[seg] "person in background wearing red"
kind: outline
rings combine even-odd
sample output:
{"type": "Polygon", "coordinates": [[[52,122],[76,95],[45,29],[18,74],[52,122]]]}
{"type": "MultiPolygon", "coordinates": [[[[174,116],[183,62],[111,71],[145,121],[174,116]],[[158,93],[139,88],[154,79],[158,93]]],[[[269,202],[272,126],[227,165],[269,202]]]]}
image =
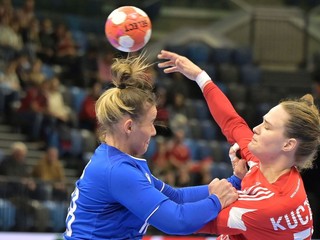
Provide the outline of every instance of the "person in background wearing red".
{"type": "Polygon", "coordinates": [[[95,104],[102,92],[102,84],[99,82],[95,82],[92,87],[89,94],[86,96],[82,104],[79,115],[79,127],[82,129],[87,129],[87,130],[95,132],[97,127],[96,113],[95,110],[95,104]]]}

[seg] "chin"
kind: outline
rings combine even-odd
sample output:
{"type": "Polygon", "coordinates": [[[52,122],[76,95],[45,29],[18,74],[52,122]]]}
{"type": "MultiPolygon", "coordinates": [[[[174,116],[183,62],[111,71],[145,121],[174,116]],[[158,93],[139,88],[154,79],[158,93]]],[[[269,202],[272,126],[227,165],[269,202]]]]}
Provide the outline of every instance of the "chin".
{"type": "Polygon", "coordinates": [[[141,149],[143,150],[139,151],[137,155],[141,157],[142,156],[147,152],[147,149],[141,149]]]}
{"type": "Polygon", "coordinates": [[[252,141],[248,144],[248,148],[251,153],[254,153],[254,143],[252,141]]]}

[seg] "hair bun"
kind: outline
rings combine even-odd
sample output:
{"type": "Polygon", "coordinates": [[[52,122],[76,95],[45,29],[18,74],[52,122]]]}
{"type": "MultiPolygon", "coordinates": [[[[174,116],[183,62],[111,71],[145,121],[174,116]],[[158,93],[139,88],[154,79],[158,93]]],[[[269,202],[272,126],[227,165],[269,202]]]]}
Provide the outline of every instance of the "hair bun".
{"type": "Polygon", "coordinates": [[[303,100],[310,106],[314,105],[314,99],[312,95],[311,94],[308,94],[304,95],[302,98],[301,96],[301,100],[303,100]]]}

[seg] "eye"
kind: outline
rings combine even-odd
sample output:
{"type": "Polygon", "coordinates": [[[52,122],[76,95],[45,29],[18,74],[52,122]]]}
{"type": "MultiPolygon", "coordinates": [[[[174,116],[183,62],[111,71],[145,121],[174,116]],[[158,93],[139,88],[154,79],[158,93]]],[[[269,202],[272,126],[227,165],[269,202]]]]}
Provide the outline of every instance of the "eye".
{"type": "Polygon", "coordinates": [[[269,130],[270,129],[268,124],[264,123],[264,129],[269,130]]]}

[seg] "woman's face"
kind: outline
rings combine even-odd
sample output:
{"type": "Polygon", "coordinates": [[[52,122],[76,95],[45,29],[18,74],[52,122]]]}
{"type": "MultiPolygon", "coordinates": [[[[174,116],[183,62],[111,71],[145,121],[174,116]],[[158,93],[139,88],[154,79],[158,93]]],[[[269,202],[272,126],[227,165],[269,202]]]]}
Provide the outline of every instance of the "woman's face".
{"type": "Polygon", "coordinates": [[[250,151],[257,157],[262,161],[271,161],[276,158],[281,154],[283,148],[286,142],[287,138],[284,133],[286,124],[289,118],[288,114],[281,105],[278,105],[273,108],[263,117],[263,121],[260,125],[256,126],[253,130],[254,134],[252,139],[248,146],[250,151]]]}
{"type": "Polygon", "coordinates": [[[131,148],[130,149],[130,154],[134,156],[140,156],[144,154],[146,152],[149,145],[150,139],[151,137],[156,135],[156,130],[154,126],[154,122],[156,118],[157,112],[156,106],[151,106],[147,111],[145,115],[146,116],[141,117],[140,121],[134,121],[132,125],[132,131],[130,135],[131,148]]]}

